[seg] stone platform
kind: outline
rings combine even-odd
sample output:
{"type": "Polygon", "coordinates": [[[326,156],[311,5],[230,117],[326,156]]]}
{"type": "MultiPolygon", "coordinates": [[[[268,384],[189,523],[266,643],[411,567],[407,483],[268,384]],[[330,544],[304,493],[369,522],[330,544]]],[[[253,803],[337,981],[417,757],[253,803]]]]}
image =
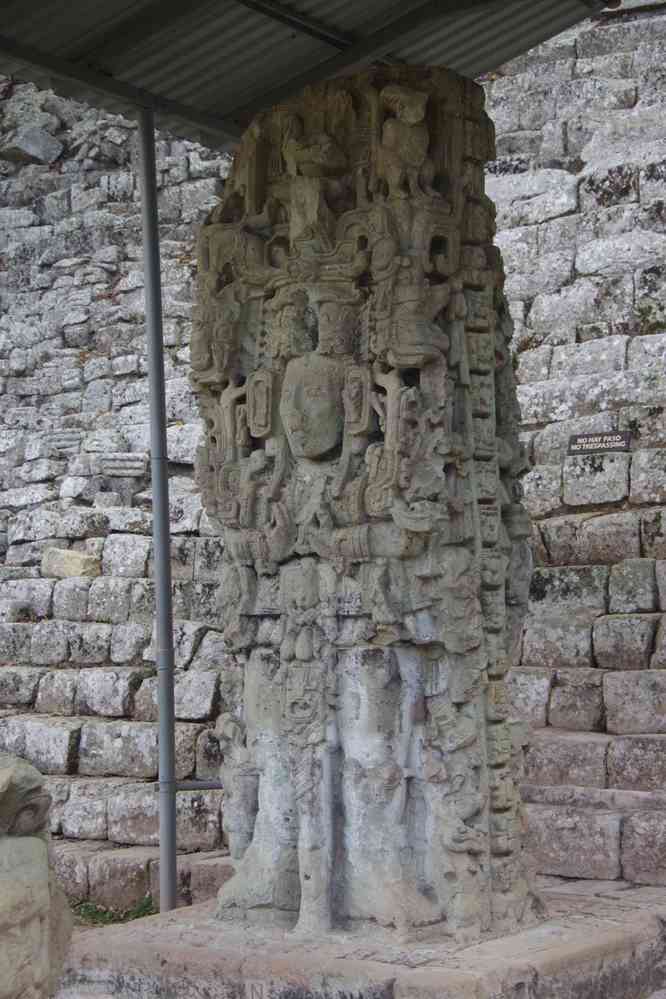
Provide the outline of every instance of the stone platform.
{"type": "Polygon", "coordinates": [[[110,928],[82,931],[75,937],[58,999],[111,999],[263,999],[592,999],[647,999],[666,985],[666,888],[635,887],[623,882],[546,880],[540,886],[549,917],[531,930],[461,948],[440,939],[405,944],[383,931],[355,934],[340,932],[320,938],[301,939],[280,930],[215,921],[213,901],[110,928]]]}

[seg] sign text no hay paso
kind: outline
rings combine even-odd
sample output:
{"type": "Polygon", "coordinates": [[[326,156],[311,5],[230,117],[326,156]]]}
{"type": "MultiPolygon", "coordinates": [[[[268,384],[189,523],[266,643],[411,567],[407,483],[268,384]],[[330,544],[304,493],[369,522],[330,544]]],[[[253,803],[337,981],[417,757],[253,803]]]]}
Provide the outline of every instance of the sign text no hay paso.
{"type": "Polygon", "coordinates": [[[574,435],[570,438],[568,448],[568,455],[582,455],[591,453],[618,452],[630,451],[631,445],[631,431],[619,431],[594,434],[582,434],[574,435]]]}

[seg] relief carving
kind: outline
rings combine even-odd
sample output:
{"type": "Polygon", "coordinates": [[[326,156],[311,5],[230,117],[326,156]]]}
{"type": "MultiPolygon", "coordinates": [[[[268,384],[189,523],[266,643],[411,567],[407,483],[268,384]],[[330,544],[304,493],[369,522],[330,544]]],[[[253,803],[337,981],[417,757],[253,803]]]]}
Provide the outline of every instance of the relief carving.
{"type": "Polygon", "coordinates": [[[463,940],[514,929],[532,916],[532,897],[522,868],[519,805],[510,771],[511,741],[504,677],[520,627],[530,573],[527,518],[520,503],[518,417],[508,345],[511,333],[499,256],[492,246],[494,213],[483,192],[483,161],[492,154],[493,138],[478,86],[445,71],[391,66],[317,86],[256,119],[241,143],[224,196],[200,235],[198,300],[192,344],[192,379],[207,429],[196,467],[208,516],[225,536],[223,625],[228,645],[247,654],[243,702],[217,724],[224,755],[225,825],[238,871],[219,893],[219,915],[269,918],[309,934],[363,919],[409,932],[438,932],[463,940]]]}

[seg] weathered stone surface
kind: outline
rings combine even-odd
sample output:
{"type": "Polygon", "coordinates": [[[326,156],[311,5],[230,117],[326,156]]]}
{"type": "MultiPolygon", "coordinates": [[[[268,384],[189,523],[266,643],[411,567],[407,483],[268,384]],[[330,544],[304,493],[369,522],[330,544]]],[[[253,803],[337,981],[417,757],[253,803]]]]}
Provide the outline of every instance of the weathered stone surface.
{"type": "Polygon", "coordinates": [[[76,701],[76,713],[80,715],[97,715],[120,718],[131,713],[134,692],[139,686],[146,672],[130,669],[96,669],[81,670],[79,674],[76,701]]]}
{"type": "Polygon", "coordinates": [[[40,682],[35,707],[36,712],[65,716],[74,714],[77,687],[79,676],[79,670],[60,669],[45,674],[40,682]]]}
{"type": "Polygon", "coordinates": [[[38,716],[16,715],[0,718],[0,750],[22,757],[45,773],[63,774],[74,772],[76,766],[78,745],[81,727],[80,722],[62,719],[42,718],[38,716]]]}
{"type": "Polygon", "coordinates": [[[521,662],[523,666],[532,668],[565,669],[580,667],[591,667],[592,663],[592,617],[586,613],[577,614],[573,610],[570,616],[560,615],[556,616],[533,614],[526,620],[521,662]]]}
{"type": "Polygon", "coordinates": [[[540,223],[555,217],[568,214],[577,209],[577,183],[575,177],[561,170],[541,170],[528,173],[488,178],[487,195],[502,207],[498,214],[498,226],[503,227],[540,223]]]}
{"type": "Polygon", "coordinates": [[[645,670],[637,673],[631,671],[606,673],[603,680],[607,732],[619,734],[648,733],[666,734],[666,671],[645,670]]]}
{"type": "Polygon", "coordinates": [[[69,900],[75,903],[87,900],[89,896],[88,863],[91,855],[111,847],[107,842],[79,842],[57,841],[53,845],[54,868],[58,878],[64,889],[69,900]]]}
{"type": "Polygon", "coordinates": [[[651,559],[626,559],[611,568],[609,584],[609,612],[615,613],[647,612],[657,610],[658,602],[655,573],[655,561],[651,559]]]}
{"type": "Polygon", "coordinates": [[[70,628],[66,622],[56,621],[42,621],[33,627],[30,639],[30,661],[37,665],[58,665],[66,662],[69,654],[69,644],[70,628]]]}
{"type": "Polygon", "coordinates": [[[542,517],[559,509],[562,504],[562,470],[558,466],[550,465],[541,465],[533,468],[523,477],[522,482],[524,493],[525,503],[531,516],[536,517],[542,517]]]}
{"type": "Polygon", "coordinates": [[[525,782],[538,785],[565,784],[595,787],[605,787],[607,782],[606,773],[606,756],[611,739],[607,736],[599,734],[571,732],[562,732],[548,728],[533,733],[526,756],[525,767],[525,782]]]}
{"type": "Polygon", "coordinates": [[[558,670],[555,677],[549,703],[548,716],[549,724],[555,728],[589,732],[603,729],[604,711],[602,692],[602,676],[599,670],[589,669],[575,669],[573,670],[558,670]]]}
{"type": "Polygon", "coordinates": [[[94,665],[106,662],[109,656],[112,627],[106,624],[98,624],[80,624],[72,625],[69,630],[69,645],[71,661],[80,665],[94,665]]]}
{"type": "Polygon", "coordinates": [[[624,821],[622,833],[622,851],[621,855],[622,875],[628,880],[639,884],[666,885],[666,812],[648,812],[631,815],[624,821]]]}
{"type": "Polygon", "coordinates": [[[516,713],[522,718],[527,720],[536,727],[545,727],[547,723],[548,706],[553,676],[552,670],[535,668],[528,669],[522,668],[515,668],[507,675],[507,684],[509,699],[516,713]]]}
{"type": "MultiPolygon", "coordinates": [[[[152,786],[139,784],[125,787],[108,799],[108,832],[110,840],[120,844],[157,846],[159,841],[158,816],[159,797],[152,786]]],[[[180,848],[187,850],[212,850],[220,847],[222,840],[220,817],[220,807],[223,793],[217,791],[201,792],[180,792],[177,796],[177,837],[180,848]]]]}
{"type": "Polygon", "coordinates": [[[0,951],[0,975],[2,994],[9,999],[20,999],[25,996],[41,999],[53,994],[61,970],[72,929],[72,919],[63,894],[51,871],[47,835],[48,813],[50,798],[44,789],[44,782],[40,774],[26,762],[10,755],[0,754],[0,936],[3,942],[0,951]]]}
{"type": "Polygon", "coordinates": [[[658,449],[645,449],[636,453],[632,460],[631,493],[630,499],[634,503],[666,503],[666,450],[658,449]]]}
{"type": "Polygon", "coordinates": [[[154,724],[119,721],[86,721],[81,727],[81,738],[79,750],[79,773],[92,776],[104,776],[119,775],[131,777],[154,778],[157,773],[157,730],[154,724]]]}
{"type": "Polygon", "coordinates": [[[564,503],[570,506],[582,506],[618,502],[625,498],[629,491],[629,479],[630,455],[606,453],[600,454],[566,457],[562,474],[564,503]]]}
{"type": "Polygon", "coordinates": [[[55,585],[53,593],[53,612],[55,617],[73,621],[83,621],[87,620],[88,599],[91,580],[83,578],[73,578],[59,581],[55,585]]]}
{"type": "Polygon", "coordinates": [[[612,813],[598,813],[590,810],[553,808],[539,805],[527,805],[528,832],[526,845],[539,871],[545,874],[571,878],[581,877],[613,880],[621,876],[620,843],[621,815],[612,813]]]}
{"type": "Polygon", "coordinates": [[[610,670],[643,670],[649,667],[659,615],[635,615],[620,614],[597,619],[594,624],[593,635],[594,657],[599,668],[610,670]]]}
{"type": "Polygon", "coordinates": [[[663,790],[666,785],[666,737],[658,735],[639,735],[616,738],[609,744],[607,763],[609,783],[611,787],[626,788],[632,790],[663,790]]]}
{"type": "Polygon", "coordinates": [[[121,779],[90,780],[83,778],[70,779],[66,801],[62,804],[60,830],[64,836],[77,840],[106,840],[108,831],[107,820],[107,804],[109,796],[119,790],[125,782],[121,779]]]}
{"type": "Polygon", "coordinates": [[[0,581],[0,599],[13,601],[30,612],[37,619],[50,616],[52,604],[53,582],[45,579],[17,579],[0,581]]]}
{"type": "Polygon", "coordinates": [[[148,556],[151,546],[151,539],[129,534],[116,534],[109,536],[105,542],[103,560],[102,564],[104,573],[111,576],[132,577],[143,577],[146,573],[148,556]]]}
{"type": "Polygon", "coordinates": [[[532,577],[530,591],[530,613],[568,613],[572,611],[586,612],[597,617],[606,611],[606,590],[609,571],[605,566],[584,566],[580,567],[537,568],[532,577]]]}
{"type": "Polygon", "coordinates": [[[109,578],[103,577],[93,581],[89,590],[88,611],[88,618],[93,621],[120,624],[126,622],[129,614],[131,581],[123,578],[109,578]]]}
{"type": "Polygon", "coordinates": [[[85,553],[69,549],[45,548],[41,564],[41,572],[43,576],[60,578],[69,577],[94,577],[100,574],[101,568],[99,559],[85,553]]]}
{"type": "Polygon", "coordinates": [[[7,706],[19,706],[27,707],[34,704],[40,680],[44,674],[45,670],[25,667],[0,666],[0,705],[7,706]]]}
{"type": "Polygon", "coordinates": [[[640,554],[640,520],[638,512],[627,511],[613,514],[584,514],[550,518],[539,525],[548,553],[549,564],[557,565],[613,564],[624,558],[638,558],[640,554]]]}
{"type": "MultiPolygon", "coordinates": [[[[516,873],[495,910],[493,877],[472,878],[472,857],[481,846],[520,867],[518,801],[508,767],[512,748],[503,677],[507,662],[517,658],[530,574],[529,524],[514,476],[522,465],[509,341],[512,330],[507,301],[491,289],[493,216],[478,172],[470,188],[461,156],[480,161],[491,152],[486,120],[465,97],[468,138],[445,164],[432,138],[426,105],[447,115],[458,105],[449,75],[409,67],[322,84],[262,124],[263,146],[246,134],[223,195],[199,235],[198,297],[190,345],[191,381],[207,426],[196,464],[200,497],[191,478],[172,478],[171,528],[179,535],[197,530],[202,502],[226,542],[218,578],[173,590],[190,611],[176,616],[219,626],[231,652],[246,655],[242,701],[218,719],[216,734],[224,755],[225,824],[238,871],[220,892],[220,909],[284,908],[309,933],[348,917],[404,927],[445,918],[451,931],[479,932],[486,895],[493,925],[514,926],[526,903],[526,879],[516,873]],[[419,675],[425,677],[423,762],[415,765],[425,788],[423,821],[445,831],[428,841],[375,837],[378,826],[387,828],[405,774],[391,734],[397,724],[406,745],[412,738],[413,701],[421,699],[419,675]],[[486,629],[494,706],[462,736],[448,735],[483,682],[477,653],[486,629]],[[465,774],[471,775],[479,726],[484,728],[493,778],[498,784],[487,815],[465,774]],[[286,199],[291,222],[287,238],[270,218],[263,250],[242,220],[259,213],[270,198],[286,199]],[[346,815],[329,839],[331,789],[323,778],[335,730],[346,815]],[[442,796],[440,769],[448,738],[459,746],[460,790],[442,796]],[[378,108],[377,126],[361,136],[335,108],[370,102],[378,108]],[[438,162],[462,206],[473,196],[461,226],[432,185],[438,162]],[[247,179],[268,162],[285,163],[284,176],[270,175],[250,192],[247,179]],[[326,198],[328,172],[351,191],[348,204],[326,198]],[[259,286],[268,298],[260,319],[241,306],[259,286]],[[357,219],[357,247],[348,251],[341,223],[357,219]],[[418,888],[403,859],[409,853],[428,881],[418,888]],[[413,252],[419,256],[403,291],[397,276],[413,252]],[[367,185],[351,162],[360,155],[372,163],[367,185]],[[469,457],[457,458],[460,436],[473,442],[469,457]],[[309,127],[314,107],[331,134],[309,127]],[[382,191],[384,222],[374,223],[377,191],[382,191]],[[365,339],[356,333],[366,313],[374,331],[365,339]],[[232,245],[244,246],[242,265],[231,264],[232,245]],[[396,871],[392,890],[383,890],[387,870],[396,871]],[[469,343],[466,360],[454,360],[462,342],[469,343]],[[370,707],[380,699],[386,705],[381,720],[370,707]],[[399,245],[378,232],[402,232],[399,245]]],[[[511,188],[513,218],[531,224],[571,210],[577,203],[576,178],[564,170],[497,178],[497,188],[511,188]]],[[[570,247],[543,253],[536,266],[508,278],[507,291],[525,297],[554,290],[572,277],[570,247]]],[[[192,671],[192,706],[181,701],[181,717],[207,717],[216,671],[192,671]]],[[[540,512],[551,511],[559,472],[550,466],[526,486],[540,512]]],[[[167,380],[167,412],[194,409],[190,388],[177,378],[167,380]]],[[[186,667],[204,632],[191,643],[177,637],[179,666],[186,667]]]]}
{"type": "MultiPolygon", "coordinates": [[[[175,711],[177,719],[185,721],[209,720],[212,716],[217,705],[219,690],[219,675],[214,671],[189,671],[184,673],[178,672],[175,678],[174,689],[175,711]]],[[[153,677],[143,682],[136,698],[135,716],[146,721],[156,721],[158,717],[157,678],[153,677]]]]}
{"type": "Polygon", "coordinates": [[[662,507],[641,512],[641,538],[642,552],[644,556],[660,559],[666,558],[666,508],[662,507]]]}
{"type": "Polygon", "coordinates": [[[91,855],[88,861],[89,892],[96,904],[117,912],[124,912],[135,907],[150,894],[150,864],[158,855],[156,848],[144,847],[131,847],[127,849],[104,850],[91,855]]]}

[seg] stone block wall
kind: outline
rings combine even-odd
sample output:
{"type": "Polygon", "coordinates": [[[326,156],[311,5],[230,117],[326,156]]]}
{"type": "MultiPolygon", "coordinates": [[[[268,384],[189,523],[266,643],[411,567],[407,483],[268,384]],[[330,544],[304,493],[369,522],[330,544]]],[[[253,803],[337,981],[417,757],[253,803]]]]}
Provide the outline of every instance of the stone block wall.
{"type": "Polygon", "coordinates": [[[543,873],[666,883],[666,376],[666,77],[663,71],[666,5],[634,3],[630,11],[611,13],[584,24],[502,68],[486,82],[490,110],[498,128],[498,155],[487,190],[498,206],[498,237],[508,273],[507,288],[516,324],[515,352],[526,447],[533,465],[523,482],[535,524],[534,545],[537,561],[520,659],[511,675],[514,705],[536,730],[527,756],[524,795],[528,803],[531,844],[543,873]],[[631,452],[566,455],[571,434],[631,431],[631,452]]]}
{"type": "MultiPolygon", "coordinates": [[[[520,661],[510,676],[516,709],[536,727],[524,783],[534,852],[542,872],[666,882],[666,727],[665,614],[666,406],[666,135],[664,131],[666,6],[634,0],[632,10],[590,21],[501,68],[486,81],[489,109],[497,124],[498,156],[488,176],[516,326],[515,347],[527,446],[534,465],[524,484],[535,522],[536,570],[520,661]],[[570,433],[628,429],[634,433],[631,453],[568,458],[565,450],[570,433]]],[[[150,631],[153,608],[145,336],[134,124],[10,81],[0,83],[0,581],[0,748],[25,756],[45,772],[53,795],[52,830],[66,839],[58,853],[60,868],[80,898],[109,883],[111,844],[121,844],[141,886],[150,885],[157,836],[155,673],[150,631]]],[[[227,160],[199,146],[163,138],[158,145],[177,654],[178,775],[212,777],[220,761],[213,723],[223,707],[236,701],[243,663],[224,650],[218,624],[220,543],[202,512],[191,469],[200,427],[187,377],[195,229],[221,189],[227,160]]],[[[221,844],[219,792],[179,794],[179,842],[182,849],[212,851],[210,866],[221,844]]]]}
{"type": "MultiPolygon", "coordinates": [[[[0,748],[32,761],[45,775],[53,800],[51,832],[90,844],[82,853],[63,852],[59,862],[76,897],[85,897],[89,878],[103,884],[112,856],[97,857],[96,844],[109,842],[143,848],[157,844],[157,742],[155,657],[151,635],[154,607],[148,443],[149,437],[140,217],[134,122],[88,109],[28,85],[1,81],[0,172],[0,292],[0,748]]],[[[208,530],[192,477],[200,424],[187,378],[195,228],[215,201],[228,168],[228,159],[192,144],[160,139],[157,150],[163,266],[167,394],[177,667],[177,776],[217,776],[217,743],[210,731],[222,703],[237,682],[238,666],[227,661],[216,626],[221,596],[216,568],[221,542],[208,530]]],[[[221,847],[220,791],[178,794],[178,836],[181,849],[211,851],[221,847]]],[[[142,879],[146,884],[154,852],[141,858],[142,879]]]]}

